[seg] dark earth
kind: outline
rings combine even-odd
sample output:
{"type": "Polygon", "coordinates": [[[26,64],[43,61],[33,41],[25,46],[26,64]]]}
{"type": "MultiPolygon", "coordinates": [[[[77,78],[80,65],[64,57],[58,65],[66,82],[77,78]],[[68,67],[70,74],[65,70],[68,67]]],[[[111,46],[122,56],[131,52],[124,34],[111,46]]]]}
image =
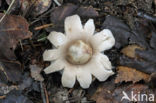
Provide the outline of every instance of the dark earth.
{"type": "Polygon", "coordinates": [[[156,103],[156,31],[156,0],[14,0],[0,0],[0,19],[6,14],[6,16],[0,22],[0,90],[0,103],[156,103]],[[77,82],[73,89],[64,88],[61,83],[61,74],[58,72],[46,75],[42,70],[49,65],[49,62],[44,62],[42,56],[44,51],[53,47],[49,41],[46,38],[51,31],[57,31],[64,32],[64,20],[66,17],[77,13],[81,18],[84,24],[89,18],[93,18],[96,26],[96,32],[106,28],[111,30],[115,38],[116,42],[113,48],[104,52],[109,58],[111,60],[115,74],[104,82],[99,82],[98,80],[94,80],[89,89],[82,89],[77,82]],[[124,90],[130,98],[132,90],[138,96],[142,94],[148,95],[155,94],[153,102],[148,99],[144,98],[142,101],[138,99],[130,101],[125,99],[121,101],[122,96],[124,90]],[[10,5],[10,11],[8,9],[10,5]]]}

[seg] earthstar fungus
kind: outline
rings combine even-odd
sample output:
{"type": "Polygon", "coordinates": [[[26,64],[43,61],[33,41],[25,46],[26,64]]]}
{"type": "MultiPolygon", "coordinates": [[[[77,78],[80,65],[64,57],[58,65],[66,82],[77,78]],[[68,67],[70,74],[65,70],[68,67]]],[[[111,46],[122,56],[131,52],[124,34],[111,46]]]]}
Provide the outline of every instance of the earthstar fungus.
{"type": "Polygon", "coordinates": [[[93,19],[89,19],[85,24],[84,27],[82,24],[79,16],[77,15],[72,15],[74,16],[70,16],[65,19],[65,34],[64,34],[60,32],[56,32],[54,31],[49,34],[48,39],[56,48],[50,50],[46,50],[43,54],[43,57],[44,61],[51,61],[51,65],[44,69],[44,72],[47,74],[58,71],[63,70],[62,79],[62,85],[65,87],[71,88],[75,85],[76,78],[80,84],[81,88],[89,88],[90,85],[92,81],[92,75],[96,77],[99,81],[104,81],[110,76],[114,74],[111,63],[108,57],[102,53],[104,51],[109,49],[113,47],[115,43],[115,40],[113,36],[111,31],[109,29],[105,29],[100,32],[98,32],[94,34],[95,30],[95,27],[93,19]]]}

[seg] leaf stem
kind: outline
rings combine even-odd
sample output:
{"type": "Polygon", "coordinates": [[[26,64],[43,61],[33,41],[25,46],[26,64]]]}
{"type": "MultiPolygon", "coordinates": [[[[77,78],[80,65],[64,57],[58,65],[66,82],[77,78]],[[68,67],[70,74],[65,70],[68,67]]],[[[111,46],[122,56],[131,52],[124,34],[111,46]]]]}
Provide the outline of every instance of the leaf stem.
{"type": "Polygon", "coordinates": [[[2,22],[5,17],[9,12],[15,1],[16,0],[12,0],[12,1],[7,10],[0,20],[0,24],[2,22]]]}

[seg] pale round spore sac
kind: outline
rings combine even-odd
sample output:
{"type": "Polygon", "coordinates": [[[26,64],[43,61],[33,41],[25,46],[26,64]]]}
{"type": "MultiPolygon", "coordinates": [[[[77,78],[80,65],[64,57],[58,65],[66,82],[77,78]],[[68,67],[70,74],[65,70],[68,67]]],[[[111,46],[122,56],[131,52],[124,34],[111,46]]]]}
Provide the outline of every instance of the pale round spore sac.
{"type": "Polygon", "coordinates": [[[91,59],[92,55],[92,50],[91,46],[86,43],[85,42],[81,40],[79,40],[75,41],[72,45],[69,46],[67,53],[66,59],[72,64],[74,64],[81,65],[86,63],[91,59]]]}

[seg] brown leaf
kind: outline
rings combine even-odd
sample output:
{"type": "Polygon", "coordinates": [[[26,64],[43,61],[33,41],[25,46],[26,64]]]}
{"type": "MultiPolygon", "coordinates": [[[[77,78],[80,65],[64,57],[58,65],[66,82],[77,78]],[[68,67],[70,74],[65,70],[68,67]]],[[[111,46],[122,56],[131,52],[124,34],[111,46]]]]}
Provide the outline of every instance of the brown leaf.
{"type": "Polygon", "coordinates": [[[68,16],[75,14],[78,14],[79,16],[86,17],[97,17],[99,14],[98,13],[92,6],[88,7],[82,7],[84,6],[78,7],[77,5],[71,4],[70,3],[59,7],[56,7],[51,14],[51,21],[55,24],[59,23],[63,23],[64,19],[68,16]]]}
{"type": "MultiPolygon", "coordinates": [[[[133,84],[129,85],[126,85],[117,87],[114,91],[112,95],[113,95],[114,99],[113,97],[114,101],[120,101],[119,103],[132,103],[138,101],[137,103],[149,103],[148,100],[149,102],[149,97],[151,97],[151,94],[155,95],[156,91],[149,88],[147,85],[143,84],[133,84]],[[124,91],[131,100],[131,102],[129,100],[125,99],[121,100],[124,95],[123,93],[124,91]],[[147,100],[141,96],[143,95],[146,94],[147,96],[147,100]],[[139,101],[142,100],[141,98],[143,98],[143,99],[143,101],[139,101]],[[132,98],[135,96],[135,99],[132,98]]],[[[154,101],[151,103],[155,103],[154,101]]]]}
{"type": "Polygon", "coordinates": [[[132,68],[121,66],[120,66],[116,69],[118,69],[118,73],[116,79],[115,78],[115,83],[119,83],[125,81],[125,82],[129,82],[132,81],[134,83],[139,82],[137,81],[143,80],[147,82],[149,79],[149,75],[142,72],[136,70],[132,68]]]}
{"type": "Polygon", "coordinates": [[[102,86],[101,84],[97,89],[95,93],[92,93],[91,100],[97,101],[95,102],[97,103],[116,103],[118,102],[113,102],[113,98],[112,94],[115,88],[115,86],[114,81],[107,81],[109,82],[105,82],[102,86]]]}
{"type": "Polygon", "coordinates": [[[0,82],[7,83],[9,81],[13,82],[14,83],[21,80],[22,73],[21,75],[21,73],[22,71],[20,63],[16,62],[1,62],[0,60],[0,71],[4,74],[0,74],[1,80],[0,78],[0,82]]]}
{"type": "Polygon", "coordinates": [[[97,11],[92,7],[91,6],[89,7],[85,7],[81,6],[79,7],[78,5],[74,5],[74,4],[69,3],[65,5],[64,5],[54,8],[52,12],[51,11],[51,16],[50,18],[51,22],[55,25],[51,28],[46,29],[49,31],[55,30],[58,31],[63,31],[64,29],[63,30],[64,23],[64,19],[69,16],[76,14],[82,17],[86,17],[90,18],[93,17],[97,17],[99,15],[97,11]]]}
{"type": "Polygon", "coordinates": [[[84,7],[82,6],[78,8],[76,12],[76,14],[78,14],[83,17],[95,17],[99,16],[98,12],[91,6],[87,7],[84,7]]]}
{"type": "MultiPolygon", "coordinates": [[[[10,9],[14,8],[12,9],[19,9],[20,8],[23,13],[23,14],[28,12],[33,15],[36,16],[41,14],[48,10],[51,5],[52,1],[53,0],[15,0],[15,2],[12,8],[10,9]]],[[[12,0],[6,0],[7,4],[10,5],[12,0]]]]}
{"type": "MultiPolygon", "coordinates": [[[[22,17],[13,15],[7,15],[0,24],[0,46],[1,50],[0,51],[0,59],[2,59],[15,60],[14,49],[15,49],[18,42],[23,39],[30,38],[32,34],[31,33],[29,30],[29,25],[27,21],[22,17]]],[[[1,14],[0,12],[0,19],[3,15],[2,12],[1,14]]]]}
{"type": "Polygon", "coordinates": [[[149,83],[150,87],[155,88],[156,88],[156,72],[152,73],[150,76],[149,83]]]}
{"type": "Polygon", "coordinates": [[[133,98],[132,95],[136,95],[135,97],[139,102],[136,102],[136,103],[148,103],[145,101],[146,98],[144,98],[144,100],[140,102],[139,100],[141,98],[142,98],[141,95],[142,94],[146,94],[147,96],[147,98],[148,100],[151,94],[152,94],[156,95],[156,91],[149,88],[148,85],[144,84],[127,84],[121,85],[117,87],[116,86],[113,82],[115,81],[109,82],[111,81],[108,81],[104,83],[97,88],[96,92],[92,93],[91,99],[95,101],[97,102],[95,103],[133,103],[133,101],[135,102],[134,100],[131,98],[133,98]],[[128,99],[123,99],[122,101],[122,97],[124,96],[123,92],[127,94],[128,96],[132,101],[126,100],[128,99]],[[140,98],[139,98],[138,100],[138,95],[139,97],[140,95],[140,98]]]}
{"type": "Polygon", "coordinates": [[[48,10],[51,5],[52,1],[53,0],[37,0],[37,2],[35,4],[35,8],[33,12],[34,12],[34,15],[39,15],[43,13],[48,10]]]}
{"type": "Polygon", "coordinates": [[[118,49],[128,44],[128,40],[132,34],[131,30],[128,25],[123,22],[123,21],[118,18],[114,16],[108,15],[110,16],[106,16],[105,20],[102,26],[102,29],[110,29],[112,32],[114,36],[115,40],[115,48],[119,48],[118,49]]]}
{"type": "Polygon", "coordinates": [[[51,14],[51,20],[52,22],[57,24],[58,23],[62,23],[66,17],[72,15],[74,11],[79,7],[73,4],[67,4],[59,7],[56,7],[51,14]]]}
{"type": "MultiPolygon", "coordinates": [[[[32,34],[29,30],[29,25],[27,21],[22,17],[13,15],[7,15],[0,24],[0,57],[0,71],[4,73],[0,73],[0,77],[1,77],[0,81],[5,82],[10,81],[16,83],[14,82],[20,81],[21,77],[21,73],[22,71],[20,63],[18,61],[14,61],[16,60],[16,55],[15,57],[14,51],[19,40],[24,40],[22,39],[30,38],[32,34]]],[[[3,15],[2,12],[1,14],[0,12],[0,19],[3,15]]]]}
{"type": "Polygon", "coordinates": [[[133,45],[129,45],[121,50],[121,54],[122,53],[127,56],[131,58],[135,58],[136,57],[135,50],[137,49],[142,50],[144,49],[139,46],[134,44],[133,45]]]}

